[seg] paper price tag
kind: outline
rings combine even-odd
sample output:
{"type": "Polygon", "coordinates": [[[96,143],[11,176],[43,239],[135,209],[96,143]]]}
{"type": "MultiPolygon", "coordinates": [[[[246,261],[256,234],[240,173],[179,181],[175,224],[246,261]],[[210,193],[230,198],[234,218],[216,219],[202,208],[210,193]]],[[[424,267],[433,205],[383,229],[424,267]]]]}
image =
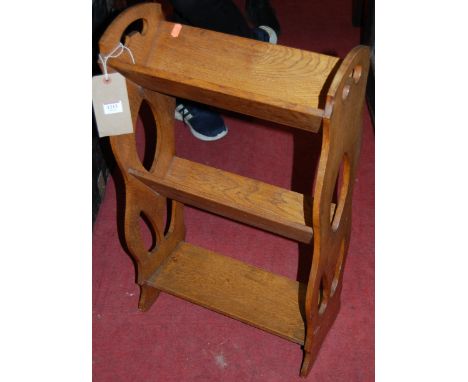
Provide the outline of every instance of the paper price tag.
{"type": "Polygon", "coordinates": [[[104,74],[93,77],[92,81],[93,93],[92,97],[94,112],[96,120],[99,137],[109,136],[133,133],[133,127],[132,123],[127,90],[125,78],[120,73],[110,73],[106,82],[104,74]]]}

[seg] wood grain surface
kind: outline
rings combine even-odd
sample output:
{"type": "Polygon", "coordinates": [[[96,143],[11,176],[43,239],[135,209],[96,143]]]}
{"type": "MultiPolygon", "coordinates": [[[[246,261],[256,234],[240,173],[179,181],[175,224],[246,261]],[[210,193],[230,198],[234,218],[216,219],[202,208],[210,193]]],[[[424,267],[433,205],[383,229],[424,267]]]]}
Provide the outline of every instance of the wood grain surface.
{"type": "MultiPolygon", "coordinates": [[[[153,24],[152,43],[146,46],[145,54],[139,53],[140,60],[132,65],[124,55],[108,60],[110,66],[144,88],[188,99],[314,132],[319,131],[325,102],[324,84],[330,82],[340,60],[335,57],[215,32],[183,25],[178,37],[172,37],[171,32],[175,24],[162,20],[153,24]]],[[[137,38],[133,37],[128,42],[129,48],[141,52],[142,48],[137,38]]]]}
{"type": "Polygon", "coordinates": [[[317,180],[314,192],[313,207],[314,251],[306,298],[306,310],[307,328],[316,328],[307,332],[304,348],[305,353],[300,375],[307,376],[330,326],[338,314],[344,269],[351,236],[353,186],[357,170],[360,151],[362,128],[362,115],[364,104],[367,78],[369,67],[369,47],[357,46],[350,51],[340,66],[328,91],[323,124],[322,148],[317,173],[317,180]],[[329,213],[334,194],[338,195],[336,211],[331,222],[329,213]],[[340,168],[342,168],[342,183],[338,182],[340,168]],[[315,303],[320,295],[320,304],[315,303]]]}
{"type": "Polygon", "coordinates": [[[307,243],[312,242],[311,199],[301,194],[256,180],[177,157],[174,157],[168,171],[164,177],[157,177],[151,174],[131,169],[129,172],[161,194],[165,196],[209,211],[292,239],[307,243]]]}
{"type": "Polygon", "coordinates": [[[182,242],[170,256],[164,265],[148,281],[148,285],[181,298],[236,319],[299,344],[303,344],[305,334],[303,314],[301,312],[306,286],[296,281],[266,271],[225,256],[182,242]]]}
{"type": "Polygon", "coordinates": [[[124,39],[137,61],[133,65],[127,54],[109,60],[110,67],[126,75],[132,119],[135,125],[141,102],[147,101],[156,120],[157,145],[153,163],[147,171],[136,154],[135,133],[110,137],[112,148],[125,182],[125,208],[124,229],[127,246],[137,264],[138,282],[141,286],[140,309],[147,311],[162,290],[303,345],[305,352],[300,374],[307,377],[325,338],[339,311],[343,276],[351,231],[352,194],[360,150],[362,115],[369,62],[369,49],[361,45],[350,51],[344,60],[329,56],[184,26],[176,38],[170,35],[174,24],[165,21],[159,4],[147,3],[130,8],[115,19],[100,41],[101,54],[108,53],[118,45],[127,26],[134,21],[143,19],[143,30],[124,39]],[[176,100],[168,95],[186,98],[313,132],[322,131],[322,145],[313,198],[258,181],[175,157],[173,114],[176,100]],[[182,202],[306,243],[314,242],[312,264],[307,285],[282,277],[186,243],[182,202]],[[138,226],[141,212],[145,214],[156,234],[156,247],[150,252],[144,247],[138,226]],[[167,212],[171,227],[165,233],[163,216],[167,212]],[[171,211],[166,210],[167,198],[173,199],[171,211]],[[342,168],[342,183],[336,182],[342,168]],[[336,206],[333,198],[338,195],[336,206]]]}

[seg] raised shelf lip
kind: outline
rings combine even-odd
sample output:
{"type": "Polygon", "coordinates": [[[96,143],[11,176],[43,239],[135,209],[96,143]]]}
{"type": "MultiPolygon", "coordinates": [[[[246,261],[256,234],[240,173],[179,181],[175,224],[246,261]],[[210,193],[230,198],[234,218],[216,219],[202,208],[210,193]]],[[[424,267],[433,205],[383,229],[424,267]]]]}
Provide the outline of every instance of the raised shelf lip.
{"type": "Polygon", "coordinates": [[[175,24],[161,19],[145,34],[153,37],[143,42],[136,37],[129,40],[129,48],[138,52],[138,59],[135,64],[131,63],[130,58],[124,55],[109,60],[108,65],[135,83],[148,89],[178,97],[191,100],[312,132],[319,132],[324,114],[326,92],[341,62],[340,58],[334,56],[255,40],[184,25],[178,37],[174,38],[171,32],[175,24]]]}
{"type": "MultiPolygon", "coordinates": [[[[112,61],[111,67],[133,82],[147,89],[177,97],[194,101],[246,115],[315,133],[320,131],[323,118],[325,114],[324,109],[304,106],[299,104],[288,103],[271,97],[263,97],[259,100],[257,95],[245,91],[241,92],[227,87],[216,89],[199,88],[201,80],[197,80],[198,85],[192,84],[193,78],[181,76],[177,78],[171,73],[138,65],[134,65],[119,61],[112,61]]],[[[205,81],[205,85],[209,88],[211,84],[205,81]]]]}
{"type": "Polygon", "coordinates": [[[242,322],[301,345],[304,345],[305,331],[303,306],[306,290],[306,285],[283,276],[275,274],[234,259],[182,241],[165,262],[145,283],[162,291],[242,322]]]}

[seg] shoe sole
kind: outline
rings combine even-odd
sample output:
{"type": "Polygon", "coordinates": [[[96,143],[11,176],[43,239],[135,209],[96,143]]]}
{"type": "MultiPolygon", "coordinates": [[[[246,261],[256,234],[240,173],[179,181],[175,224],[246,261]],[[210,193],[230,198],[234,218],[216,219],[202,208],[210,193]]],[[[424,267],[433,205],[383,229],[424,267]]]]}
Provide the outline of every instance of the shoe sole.
{"type": "Polygon", "coordinates": [[[261,26],[257,27],[264,30],[268,33],[269,37],[269,43],[273,44],[277,44],[278,38],[276,33],[275,30],[270,27],[265,25],[261,25],[261,26]]]}
{"type": "Polygon", "coordinates": [[[207,136],[199,133],[194,129],[190,123],[191,122],[185,121],[183,119],[182,114],[177,111],[175,111],[175,119],[184,123],[188,126],[190,131],[194,137],[200,140],[205,141],[215,141],[220,139],[227,135],[228,131],[228,127],[226,125],[226,130],[213,137],[207,136]]]}
{"type": "Polygon", "coordinates": [[[183,119],[182,114],[177,111],[175,111],[175,119],[179,121],[184,122],[183,119]]]}

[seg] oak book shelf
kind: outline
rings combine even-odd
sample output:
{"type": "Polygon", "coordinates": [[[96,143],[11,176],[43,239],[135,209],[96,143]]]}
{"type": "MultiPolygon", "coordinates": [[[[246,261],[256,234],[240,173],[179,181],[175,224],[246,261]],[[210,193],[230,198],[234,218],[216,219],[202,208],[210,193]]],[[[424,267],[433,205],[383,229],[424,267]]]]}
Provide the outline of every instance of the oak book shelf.
{"type": "Polygon", "coordinates": [[[126,53],[108,60],[108,69],[122,74],[126,78],[132,122],[135,126],[142,101],[149,105],[156,121],[157,145],[152,165],[145,168],[138,157],[134,133],[110,136],[112,149],[124,179],[125,197],[124,231],[126,244],[137,265],[137,281],[141,288],[139,308],[145,311],[153,304],[161,291],[171,294],[302,345],[305,352],[300,374],[305,377],[309,372],[324,338],[339,312],[343,270],[350,239],[352,192],[360,149],[363,105],[369,62],[369,49],[363,45],[352,49],[344,59],[195,28],[184,25],[178,34],[173,32],[175,24],[165,21],[159,4],[147,3],[130,8],[117,17],[100,40],[100,53],[105,55],[112,51],[124,36],[126,46],[132,51],[135,64],[126,53]],[[304,130],[322,134],[322,146],[313,195],[306,195],[177,157],[174,144],[174,97],[192,100],[304,130]],[[185,242],[184,203],[304,243],[313,244],[313,259],[307,284],[278,275],[185,242]],[[145,248],[138,223],[143,214],[156,235],[156,245],[150,252],[145,248]],[[138,20],[143,20],[143,31],[125,36],[126,27],[138,20]]]}

